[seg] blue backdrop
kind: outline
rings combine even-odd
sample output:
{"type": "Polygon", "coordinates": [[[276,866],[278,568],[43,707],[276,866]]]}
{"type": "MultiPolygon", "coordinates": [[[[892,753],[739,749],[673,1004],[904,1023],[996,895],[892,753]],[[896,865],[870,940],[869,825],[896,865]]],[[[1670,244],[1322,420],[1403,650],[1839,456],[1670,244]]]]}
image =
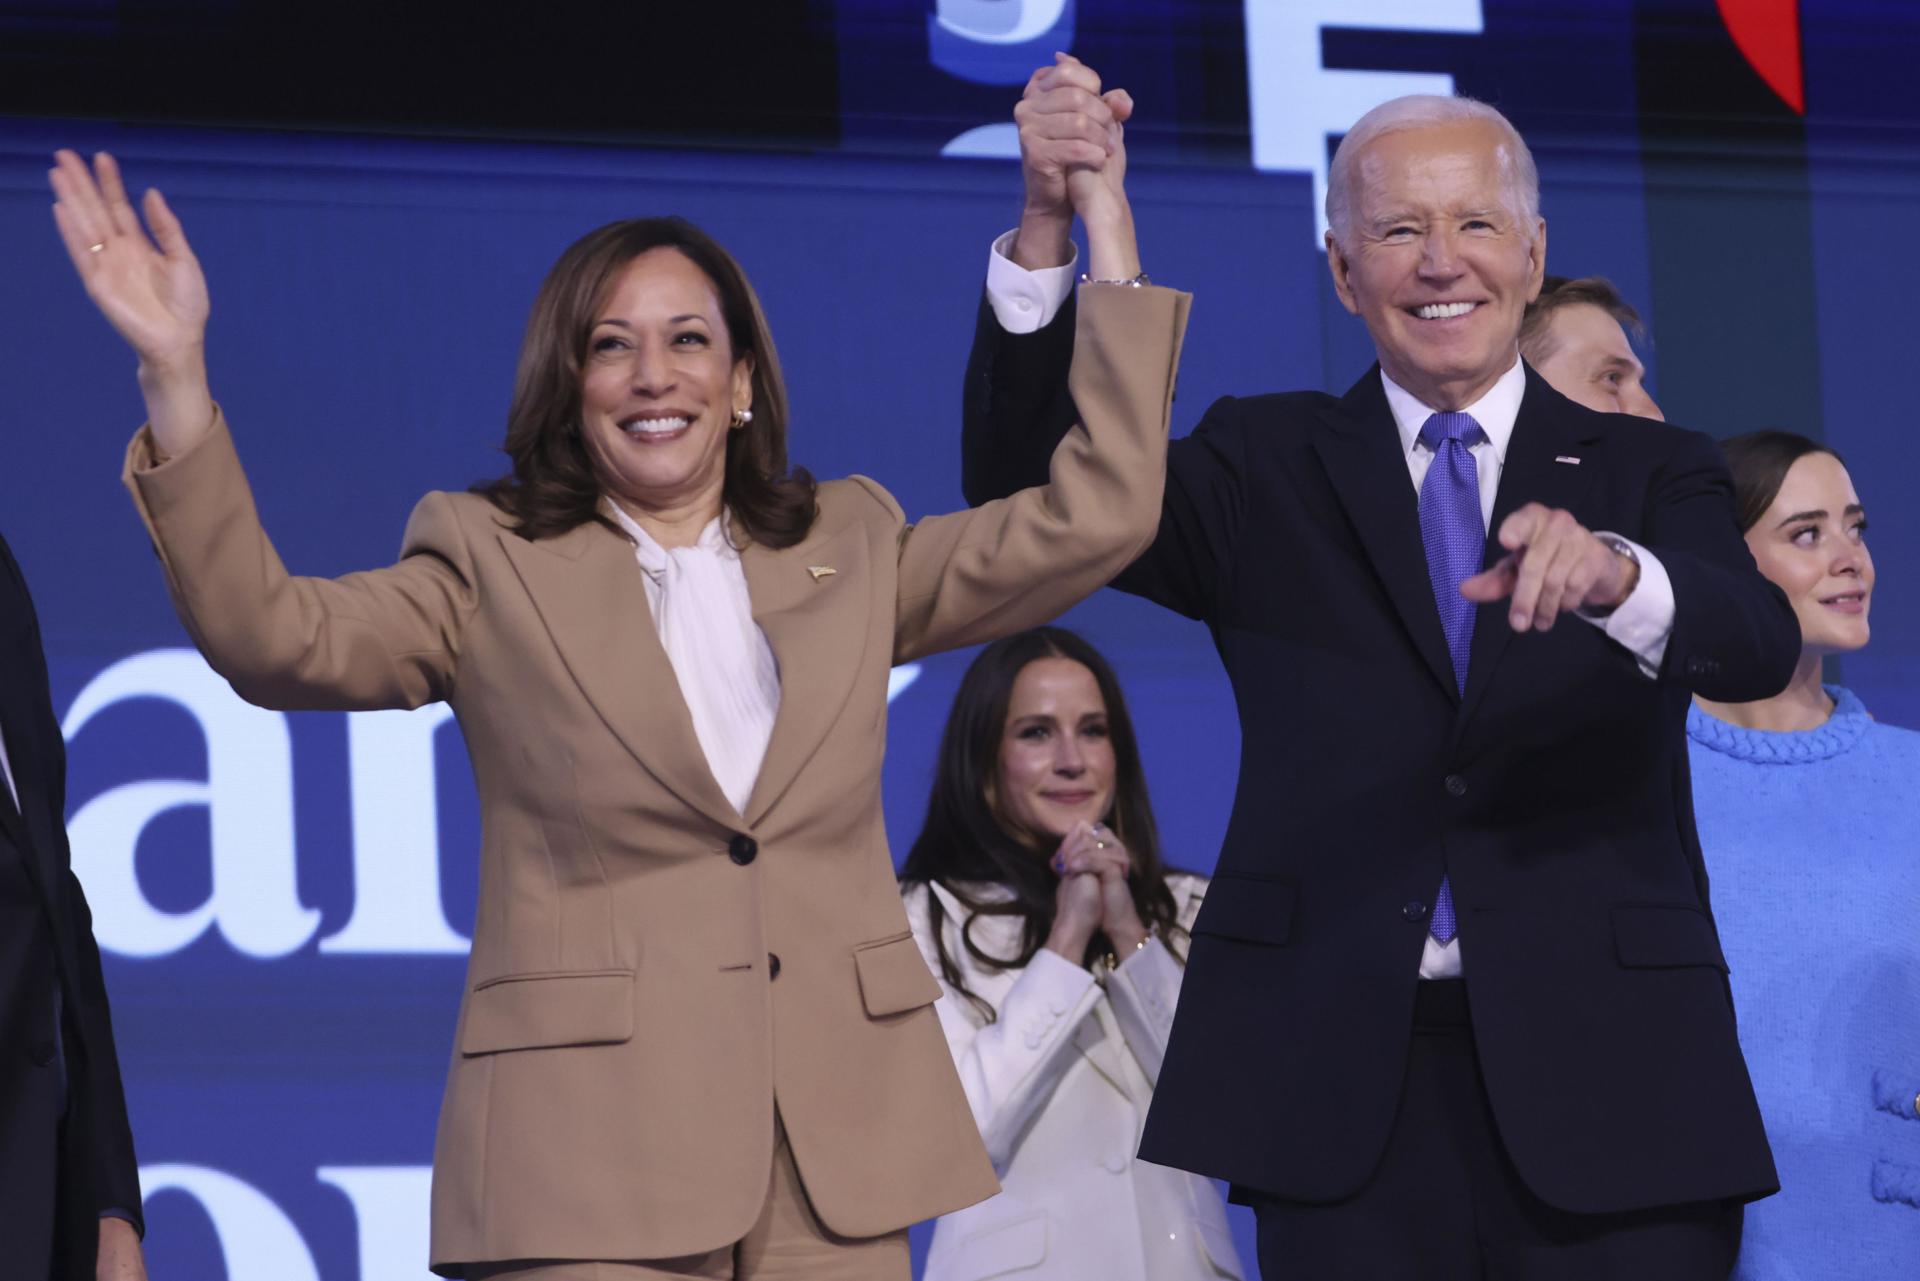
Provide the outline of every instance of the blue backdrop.
{"type": "MultiPolygon", "coordinates": [[[[941,157],[947,143],[988,120],[970,97],[874,123],[856,63],[842,64],[843,146],[819,153],[669,150],[132,127],[17,117],[0,123],[0,375],[7,387],[0,520],[36,592],[71,755],[70,826],[103,950],[148,1196],[154,1276],[396,1281],[424,1276],[427,1167],[475,899],[476,808],[460,742],[441,713],[280,716],[241,705],[188,649],[117,475],[125,442],[142,417],[130,357],[87,304],[52,233],[43,170],[55,145],[115,150],[135,184],[161,186],[185,221],[212,284],[211,367],[272,535],[296,572],[331,574],[387,562],[417,496],[493,475],[521,322],[541,275],[567,242],[608,219],[671,211],[693,218],[734,249],[761,291],[792,387],[795,457],[823,477],[861,470],[888,484],[910,514],[957,506],[958,391],[989,242],[1018,211],[1018,170],[1003,159],[941,157]]],[[[1343,31],[1267,31],[1263,5],[1192,5],[1196,20],[1225,22],[1239,58],[1194,71],[1183,52],[1107,35],[1135,86],[1157,85],[1192,127],[1144,137],[1133,184],[1145,259],[1156,279],[1196,293],[1174,418],[1183,431],[1217,394],[1349,384],[1369,363],[1364,332],[1334,304],[1317,247],[1312,148],[1276,140],[1274,120],[1357,115],[1334,68],[1402,69],[1369,84],[1382,98],[1438,75],[1510,103],[1539,148],[1554,271],[1608,274],[1653,317],[1655,385],[1674,418],[1721,433],[1763,425],[1729,403],[1795,406],[1847,456],[1870,510],[1881,575],[1874,646],[1844,673],[1882,720],[1920,725],[1920,604],[1908,588],[1920,534],[1895,487],[1917,460],[1900,393],[1920,264],[1900,238],[1920,207],[1909,105],[1872,98],[1851,24],[1808,30],[1808,98],[1843,105],[1786,160],[1764,147],[1744,164],[1644,137],[1633,109],[1646,9],[1620,0],[1547,34],[1584,36],[1579,62],[1543,67],[1485,53],[1476,38],[1519,48],[1543,29],[1519,5],[1375,3],[1382,20],[1343,31]],[[1701,304],[1689,263],[1736,264],[1707,303],[1761,293],[1788,266],[1806,278],[1777,298],[1798,325],[1776,344],[1727,311],[1740,377],[1709,386],[1662,365],[1662,318],[1701,304]],[[1225,75],[1215,95],[1241,95],[1240,142],[1205,136],[1204,77],[1225,75]],[[1555,77],[1588,111],[1527,117],[1555,77]],[[1752,209],[1787,198],[1806,229],[1786,239],[1752,209]],[[1669,213],[1676,199],[1714,214],[1695,242],[1669,213]],[[1290,58],[1319,75],[1250,95],[1290,58]],[[1359,27],[1450,30],[1434,41],[1359,27]],[[1889,125],[1865,146],[1858,119],[1889,125]]],[[[1201,628],[1105,592],[1067,618],[1113,657],[1129,692],[1171,857],[1198,871],[1212,867],[1238,761],[1234,707],[1201,628]]],[[[968,654],[901,672],[890,732],[885,800],[896,851],[916,831],[942,718],[968,654]]],[[[964,90],[964,31],[925,5],[903,35],[847,3],[848,52],[884,34],[964,90]]],[[[1177,4],[1124,7],[1152,32],[1179,26],[1177,4]]],[[[1071,44],[1075,10],[1065,3],[1037,42],[1071,44]]],[[[1920,36],[1890,19],[1877,30],[1909,60],[1920,36]]],[[[989,132],[957,150],[991,153],[1006,140],[989,132]]]]}

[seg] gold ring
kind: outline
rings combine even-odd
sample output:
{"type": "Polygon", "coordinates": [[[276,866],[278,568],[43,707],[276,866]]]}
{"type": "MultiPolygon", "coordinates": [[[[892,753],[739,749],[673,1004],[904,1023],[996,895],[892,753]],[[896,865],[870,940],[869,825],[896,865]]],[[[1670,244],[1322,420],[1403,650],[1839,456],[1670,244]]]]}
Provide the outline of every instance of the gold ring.
{"type": "Polygon", "coordinates": [[[106,246],[104,242],[89,245],[89,252],[97,254],[103,251],[106,246]]]}

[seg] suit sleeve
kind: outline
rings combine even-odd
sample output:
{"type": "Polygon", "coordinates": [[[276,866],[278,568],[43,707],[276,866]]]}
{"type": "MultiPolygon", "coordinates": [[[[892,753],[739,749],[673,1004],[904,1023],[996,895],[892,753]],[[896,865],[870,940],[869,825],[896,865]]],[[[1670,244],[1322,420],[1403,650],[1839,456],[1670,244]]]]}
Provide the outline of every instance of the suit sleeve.
{"type": "Polygon", "coordinates": [[[1053,442],[1045,482],[954,514],[934,516],[904,528],[899,541],[894,661],[990,640],[1049,620],[1112,579],[1151,541],[1162,500],[1168,414],[1190,297],[1167,289],[1092,287],[1081,292],[1069,382],[1080,420],[1053,442]]]}
{"type": "MultiPolygon", "coordinates": [[[[981,304],[963,392],[962,481],[966,500],[977,505],[1044,480],[1047,458],[1075,420],[1076,401],[1067,376],[1075,314],[1071,303],[1047,326],[1031,334],[1015,335],[1003,330],[989,304],[981,304]]],[[[1222,588],[1229,551],[1241,525],[1244,433],[1240,403],[1229,397],[1214,404],[1192,434],[1169,444],[1166,482],[1157,531],[1143,552],[1112,583],[1194,619],[1210,619],[1222,588]]]]}
{"type": "Polygon", "coordinates": [[[0,540],[0,553],[26,615],[33,670],[12,677],[35,685],[37,752],[41,753],[47,812],[54,818],[54,864],[63,871],[61,884],[47,886],[46,900],[69,918],[58,932],[71,940],[75,969],[67,978],[71,998],[63,1003],[61,1032],[70,1074],[62,1161],[78,1161],[84,1169],[62,1171],[62,1182],[80,1190],[87,1204],[73,1208],[87,1218],[118,1210],[144,1235],[141,1192],[132,1135],[113,1035],[102,965],[83,888],[70,870],[71,856],[60,820],[65,813],[66,757],[64,739],[52,707],[39,625],[25,581],[4,542],[0,540]]]}
{"type": "Polygon", "coordinates": [[[277,709],[365,710],[415,707],[448,697],[454,677],[462,629],[477,604],[471,556],[455,503],[448,494],[430,494],[418,504],[407,526],[400,561],[391,567],[329,579],[289,575],[263,529],[223,415],[206,437],[184,454],[156,464],[149,433],[143,428],[130,445],[124,477],[151,535],[179,616],[201,653],[244,699],[277,709]]]}
{"type": "Polygon", "coordinates": [[[1099,1001],[1100,989],[1092,974],[1043,947],[1020,973],[990,1021],[941,975],[925,899],[934,891],[923,885],[908,890],[907,908],[916,939],[943,992],[935,1008],[977,1127],[997,1174],[1004,1174],[1034,1121],[1048,1103],[1065,1072],[1078,1060],[1073,1034],[1099,1001]]]}
{"type": "Polygon", "coordinates": [[[70,1092],[72,1111],[85,1114],[81,1117],[69,1116],[69,1126],[77,1122],[84,1136],[80,1151],[91,1164],[86,1185],[92,1191],[91,1213],[96,1216],[119,1210],[143,1237],[145,1231],[138,1171],[98,946],[93,935],[90,911],[79,883],[69,870],[65,890],[79,970],[72,978],[77,1000],[67,1013],[79,1028],[80,1038],[68,1042],[74,1048],[72,1070],[80,1076],[70,1092]]]}
{"type": "MultiPolygon", "coordinates": [[[[1150,1083],[1157,1086],[1184,974],[1184,963],[1161,937],[1150,937],[1146,944],[1122,962],[1106,980],[1107,995],[1127,1046],[1150,1083]]],[[[1189,933],[1204,897],[1206,880],[1193,877],[1193,886],[1182,907],[1177,925],[1181,933],[1189,933]]]]}
{"type": "Polygon", "coordinates": [[[1676,612],[1660,675],[1714,701],[1748,702],[1774,696],[1788,684],[1801,652],[1799,624],[1782,591],[1760,574],[1735,520],[1732,481],[1717,445],[1702,433],[1680,432],[1672,453],[1651,479],[1643,543],[1659,557],[1671,582],[1676,612]]]}

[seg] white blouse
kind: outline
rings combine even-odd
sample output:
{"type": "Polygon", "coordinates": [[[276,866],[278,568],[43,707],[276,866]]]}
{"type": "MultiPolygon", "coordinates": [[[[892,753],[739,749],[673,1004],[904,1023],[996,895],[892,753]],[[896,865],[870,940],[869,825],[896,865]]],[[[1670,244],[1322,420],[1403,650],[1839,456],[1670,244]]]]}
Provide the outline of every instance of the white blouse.
{"type": "Polygon", "coordinates": [[[605,504],[618,525],[632,537],[656,631],[674,672],[711,773],[736,809],[744,813],[766,752],[780,700],[779,668],[765,635],[755,622],[740,554],[727,535],[726,512],[709,523],[692,546],[666,549],[613,501],[605,504]]]}

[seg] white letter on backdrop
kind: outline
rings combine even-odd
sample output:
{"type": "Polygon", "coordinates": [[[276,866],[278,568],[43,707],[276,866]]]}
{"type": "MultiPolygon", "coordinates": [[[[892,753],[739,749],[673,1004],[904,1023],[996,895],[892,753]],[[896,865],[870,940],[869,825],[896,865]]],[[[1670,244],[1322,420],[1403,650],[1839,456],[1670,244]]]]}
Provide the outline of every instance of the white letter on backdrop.
{"type": "MultiPolygon", "coordinates": [[[[104,670],[77,695],[61,730],[72,741],[96,714],[124,700],[150,698],[167,701],[193,715],[207,743],[207,780],[156,779],[125,784],[99,794],[78,810],[68,825],[75,873],[87,889],[99,944],[112,951],[135,957],[158,957],[188,946],[212,924],[240,953],[259,958],[281,957],[299,949],[319,927],[320,911],[300,905],[296,883],[291,744],[284,715],[245,704],[193,649],[163,649],[136,654],[104,670]],[[207,901],[189,912],[168,912],[155,908],[139,888],[134,855],[147,824],[164,812],[186,805],[205,805],[209,811],[212,890],[207,901]]],[[[164,856],[178,859],[188,852],[169,848],[164,856]]]]}
{"type": "Polygon", "coordinates": [[[391,710],[348,714],[355,902],[352,916],[340,931],[321,940],[319,951],[346,953],[462,954],[469,943],[446,922],[440,891],[435,759],[435,731],[452,718],[451,708],[439,703],[408,711],[391,710]]]}

